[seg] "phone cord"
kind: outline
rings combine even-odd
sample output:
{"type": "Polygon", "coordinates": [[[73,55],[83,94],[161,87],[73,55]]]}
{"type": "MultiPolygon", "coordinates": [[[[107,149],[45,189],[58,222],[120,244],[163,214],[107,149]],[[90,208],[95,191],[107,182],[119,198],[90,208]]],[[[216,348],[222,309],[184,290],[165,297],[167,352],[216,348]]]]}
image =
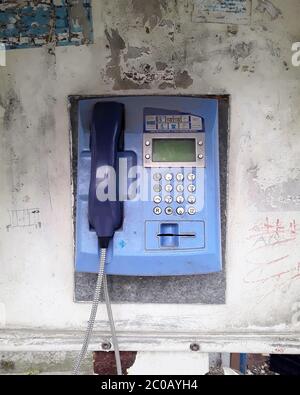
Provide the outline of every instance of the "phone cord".
{"type": "Polygon", "coordinates": [[[94,296],[89,320],[81,350],[77,357],[73,372],[74,375],[78,375],[80,370],[81,365],[86,355],[90,341],[95,321],[101,294],[102,284],[104,284],[104,293],[106,306],[111,330],[113,346],[114,346],[116,362],[117,370],[118,375],[122,375],[122,372],[120,356],[117,338],[116,336],[114,322],[111,307],[107,285],[107,280],[104,274],[105,263],[106,259],[106,248],[101,248],[100,257],[100,264],[94,296]]]}

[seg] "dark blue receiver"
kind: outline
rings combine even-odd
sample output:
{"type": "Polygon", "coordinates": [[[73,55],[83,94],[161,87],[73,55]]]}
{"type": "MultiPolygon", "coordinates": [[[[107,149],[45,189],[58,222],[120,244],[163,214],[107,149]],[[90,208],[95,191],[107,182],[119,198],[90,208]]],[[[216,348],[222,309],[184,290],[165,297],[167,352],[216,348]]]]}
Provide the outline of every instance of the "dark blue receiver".
{"type": "Polygon", "coordinates": [[[116,200],[110,200],[100,201],[97,196],[97,185],[99,181],[97,178],[97,171],[103,175],[103,166],[108,166],[114,169],[116,175],[117,173],[117,154],[119,143],[122,138],[124,115],[124,105],[116,102],[97,102],[94,107],[92,117],[90,146],[91,152],[91,174],[89,192],[88,217],[90,225],[95,231],[99,239],[100,248],[107,248],[109,241],[113,236],[115,231],[122,225],[123,217],[123,202],[119,202],[117,185],[118,181],[118,176],[114,185],[109,185],[110,191],[114,188],[114,193],[116,200]]]}

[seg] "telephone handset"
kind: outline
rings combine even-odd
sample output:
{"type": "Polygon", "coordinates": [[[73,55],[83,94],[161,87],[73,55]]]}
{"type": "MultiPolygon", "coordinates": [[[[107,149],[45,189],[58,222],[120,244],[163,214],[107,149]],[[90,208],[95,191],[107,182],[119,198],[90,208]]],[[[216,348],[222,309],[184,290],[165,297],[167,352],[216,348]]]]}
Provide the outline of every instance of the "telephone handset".
{"type": "MultiPolygon", "coordinates": [[[[96,316],[103,283],[105,300],[110,323],[112,336],[116,359],[116,363],[118,375],[122,375],[122,370],[118,344],[115,332],[105,273],[106,253],[109,243],[115,232],[122,225],[123,217],[123,203],[118,199],[109,200],[111,199],[100,200],[97,191],[99,180],[102,176],[109,184],[112,171],[114,178],[117,171],[117,149],[122,138],[123,129],[124,105],[116,102],[103,102],[101,103],[96,103],[93,109],[90,137],[90,155],[91,159],[89,192],[88,203],[88,217],[89,223],[97,235],[101,250],[99,271],[89,320],[82,347],[74,366],[74,374],[77,375],[80,370],[81,364],[87,352],[96,316]]],[[[110,187],[115,188],[114,194],[117,195],[116,181],[110,187]]]]}
{"type": "MultiPolygon", "coordinates": [[[[90,225],[96,233],[99,239],[100,248],[107,248],[110,240],[113,236],[115,231],[122,225],[123,217],[123,203],[117,199],[100,201],[97,195],[97,173],[101,168],[106,172],[105,176],[109,177],[109,170],[114,168],[115,174],[117,169],[117,151],[120,146],[120,141],[123,141],[124,108],[124,104],[116,102],[103,102],[96,103],[93,109],[90,140],[91,160],[91,170],[88,205],[88,216],[90,225]]],[[[114,183],[115,187],[118,183],[114,183]]]]}

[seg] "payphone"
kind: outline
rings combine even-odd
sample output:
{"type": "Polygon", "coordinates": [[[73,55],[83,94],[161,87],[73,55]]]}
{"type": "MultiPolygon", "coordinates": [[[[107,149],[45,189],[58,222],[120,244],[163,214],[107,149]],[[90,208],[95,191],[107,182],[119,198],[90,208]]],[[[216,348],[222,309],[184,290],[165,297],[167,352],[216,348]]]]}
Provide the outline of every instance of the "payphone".
{"type": "Polygon", "coordinates": [[[128,96],[124,97],[106,97],[80,100],[78,112],[78,156],[76,206],[76,240],[75,265],[78,272],[98,272],[99,260],[99,245],[107,247],[106,274],[149,276],[201,274],[220,271],[222,267],[221,248],[218,127],[218,100],[193,97],[157,96],[128,96]]]}
{"type": "Polygon", "coordinates": [[[75,267],[78,272],[98,273],[92,308],[83,345],[74,368],[74,373],[78,374],[81,363],[87,351],[95,320],[103,284],[106,305],[110,324],[118,374],[122,374],[120,358],[107,286],[106,274],[138,276],[158,276],[193,275],[220,271],[222,267],[221,241],[219,170],[218,123],[218,100],[193,97],[151,96],[128,96],[116,98],[108,97],[80,100],[78,108],[78,153],[76,207],[76,234],[75,267]]]}

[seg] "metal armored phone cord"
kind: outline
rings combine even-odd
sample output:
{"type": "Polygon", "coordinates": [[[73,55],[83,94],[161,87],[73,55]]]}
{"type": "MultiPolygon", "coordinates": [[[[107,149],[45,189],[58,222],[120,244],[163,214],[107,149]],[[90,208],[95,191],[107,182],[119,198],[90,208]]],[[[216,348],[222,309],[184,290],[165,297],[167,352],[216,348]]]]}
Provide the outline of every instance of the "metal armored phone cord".
{"type": "Polygon", "coordinates": [[[113,318],[110,302],[107,286],[107,282],[106,277],[104,274],[107,248],[101,248],[100,255],[100,264],[95,291],[89,320],[87,328],[81,350],[78,356],[74,367],[73,374],[78,375],[83,360],[87,352],[91,337],[96,317],[99,302],[101,294],[102,285],[104,282],[104,291],[105,299],[109,321],[111,329],[113,345],[115,350],[116,363],[118,376],[122,374],[121,364],[119,351],[118,344],[115,332],[115,328],[113,318]]]}
{"type": "Polygon", "coordinates": [[[113,316],[111,306],[110,300],[107,283],[107,277],[105,274],[104,276],[103,282],[104,286],[104,294],[107,311],[110,326],[113,345],[114,349],[117,372],[118,375],[122,375],[122,370],[120,354],[119,350],[118,341],[116,334],[113,316]]]}

